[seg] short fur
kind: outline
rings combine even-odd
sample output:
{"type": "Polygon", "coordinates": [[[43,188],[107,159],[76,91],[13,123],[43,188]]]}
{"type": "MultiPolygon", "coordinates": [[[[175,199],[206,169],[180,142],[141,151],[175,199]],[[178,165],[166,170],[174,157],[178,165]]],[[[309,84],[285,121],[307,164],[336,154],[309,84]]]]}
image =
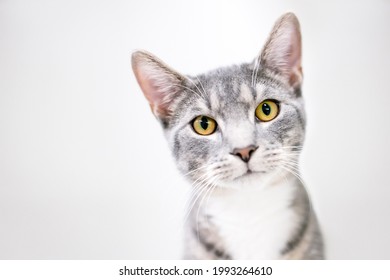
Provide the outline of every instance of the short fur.
{"type": "Polygon", "coordinates": [[[293,13],[284,14],[277,22],[262,51],[253,63],[221,68],[194,77],[181,75],[151,54],[143,51],[133,52],[132,65],[137,80],[155,115],[162,125],[171,150],[179,169],[194,186],[187,224],[185,258],[192,259],[320,259],[324,257],[321,233],[310,201],[299,174],[298,159],[304,140],[306,118],[301,90],[302,75],[301,60],[301,35],[298,21],[293,13]],[[279,112],[276,118],[268,122],[261,122],[255,115],[256,108],[263,100],[278,100],[279,112]],[[209,116],[217,122],[217,129],[213,134],[206,136],[196,134],[191,123],[197,116],[209,116]],[[234,150],[255,146],[248,161],[243,160],[234,150]]]}

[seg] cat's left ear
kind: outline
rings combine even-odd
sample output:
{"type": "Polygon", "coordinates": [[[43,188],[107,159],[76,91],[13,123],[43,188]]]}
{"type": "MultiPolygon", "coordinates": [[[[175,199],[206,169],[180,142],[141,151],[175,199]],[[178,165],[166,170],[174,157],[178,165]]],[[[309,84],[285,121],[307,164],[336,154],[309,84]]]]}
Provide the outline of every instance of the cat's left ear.
{"type": "Polygon", "coordinates": [[[300,86],[303,78],[301,62],[301,35],[299,22],[294,13],[286,13],[279,18],[275,24],[271,33],[262,51],[260,58],[260,64],[281,74],[289,83],[292,87],[296,88],[300,86]]]}
{"type": "Polygon", "coordinates": [[[176,72],[155,56],[145,51],[137,51],[132,54],[132,67],[138,83],[143,91],[144,95],[149,102],[151,108],[154,115],[162,121],[167,121],[171,115],[170,105],[175,97],[182,89],[181,84],[182,86],[185,77],[176,72]]]}

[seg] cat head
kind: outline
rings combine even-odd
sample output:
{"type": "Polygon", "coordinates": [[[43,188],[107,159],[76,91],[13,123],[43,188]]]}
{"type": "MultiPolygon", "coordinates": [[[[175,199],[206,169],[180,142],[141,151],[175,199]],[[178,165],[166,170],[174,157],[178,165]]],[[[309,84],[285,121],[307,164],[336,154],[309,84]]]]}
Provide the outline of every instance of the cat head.
{"type": "Polygon", "coordinates": [[[137,80],[155,116],[161,123],[179,169],[190,179],[205,184],[217,184],[223,187],[235,187],[244,184],[256,184],[276,177],[281,172],[296,172],[298,156],[304,140],[305,118],[303,99],[301,95],[302,72],[301,63],[301,39],[299,23],[295,15],[289,13],[282,16],[276,23],[263,49],[253,62],[235,66],[221,68],[196,76],[182,75],[151,54],[143,51],[134,52],[132,56],[132,66],[137,80]]]}

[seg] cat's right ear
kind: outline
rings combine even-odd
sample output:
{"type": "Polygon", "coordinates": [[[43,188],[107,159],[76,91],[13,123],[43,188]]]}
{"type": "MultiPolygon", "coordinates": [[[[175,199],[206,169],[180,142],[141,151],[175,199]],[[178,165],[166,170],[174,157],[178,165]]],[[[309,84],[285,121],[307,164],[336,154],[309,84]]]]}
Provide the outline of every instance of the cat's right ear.
{"type": "Polygon", "coordinates": [[[182,85],[185,79],[184,77],[169,67],[159,59],[150,53],[143,51],[135,51],[132,55],[132,66],[136,79],[151,107],[153,114],[158,118],[164,121],[168,119],[171,114],[170,106],[174,98],[182,89],[182,85]]]}

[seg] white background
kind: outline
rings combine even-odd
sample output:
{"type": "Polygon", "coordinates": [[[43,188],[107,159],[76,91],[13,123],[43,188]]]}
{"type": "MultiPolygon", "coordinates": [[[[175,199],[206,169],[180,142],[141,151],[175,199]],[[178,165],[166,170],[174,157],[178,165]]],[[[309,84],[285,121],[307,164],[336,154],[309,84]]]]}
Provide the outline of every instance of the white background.
{"type": "Polygon", "coordinates": [[[328,259],[390,259],[390,147],[390,128],[388,115],[390,71],[390,0],[344,1],[142,1],[37,1],[0,0],[0,259],[175,259],[181,256],[181,217],[185,203],[186,183],[179,177],[158,123],[154,118],[131,72],[130,52],[139,48],[151,51],[182,73],[195,74],[221,66],[250,61],[258,54],[276,19],[286,11],[294,11],[300,19],[303,36],[303,66],[305,77],[303,91],[306,101],[308,121],[306,144],[302,158],[302,171],[325,234],[328,259]]]}

